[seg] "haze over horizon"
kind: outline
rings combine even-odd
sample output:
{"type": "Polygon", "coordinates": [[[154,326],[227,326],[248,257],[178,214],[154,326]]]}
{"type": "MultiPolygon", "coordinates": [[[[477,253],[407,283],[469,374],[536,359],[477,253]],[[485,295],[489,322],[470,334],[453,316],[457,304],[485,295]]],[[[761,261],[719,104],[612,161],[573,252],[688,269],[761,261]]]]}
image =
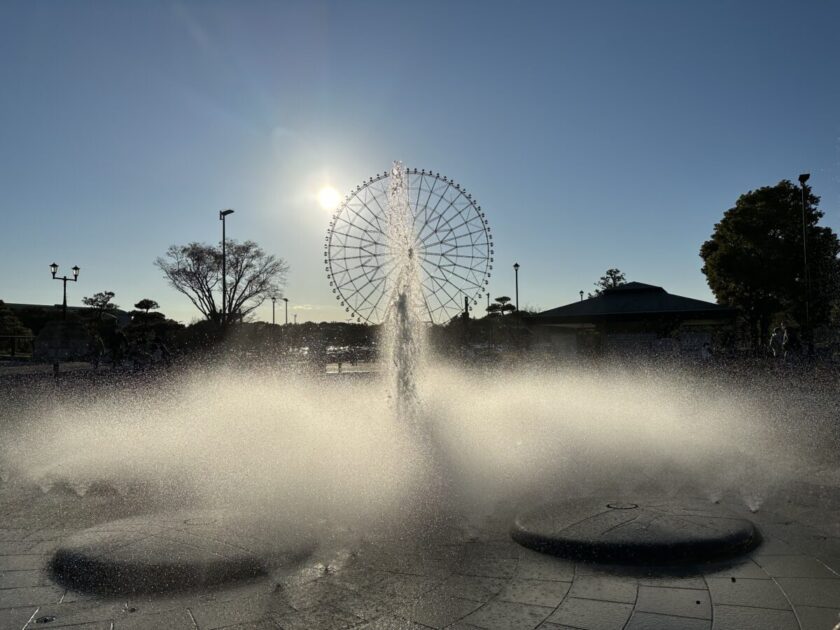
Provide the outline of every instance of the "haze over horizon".
{"type": "MultiPolygon", "coordinates": [[[[142,298],[153,298],[168,316],[186,323],[200,316],[187,299],[168,286],[153,261],[172,244],[220,240],[219,208],[235,208],[227,224],[229,238],[254,240],[289,263],[289,320],[345,320],[329,289],[322,262],[323,241],[330,214],[319,206],[317,192],[330,185],[343,194],[396,160],[449,175],[476,196],[492,226],[496,250],[491,295],[513,295],[513,262],[520,263],[520,305],[548,309],[576,300],[610,267],[619,267],[630,280],[660,285],[672,293],[711,300],[698,251],[724,213],[742,193],[808,172],[827,225],[840,232],[840,4],[824,1],[666,3],[661,1],[577,3],[427,2],[420,4],[372,2],[259,2],[37,3],[12,0],[0,5],[0,177],[2,229],[0,300],[53,305],[61,301],[61,285],[50,280],[48,265],[81,266],[80,283],[67,287],[70,305],[101,290],[116,291],[115,302],[126,309],[142,298]]],[[[271,303],[256,311],[257,319],[271,321],[271,303]]]]}

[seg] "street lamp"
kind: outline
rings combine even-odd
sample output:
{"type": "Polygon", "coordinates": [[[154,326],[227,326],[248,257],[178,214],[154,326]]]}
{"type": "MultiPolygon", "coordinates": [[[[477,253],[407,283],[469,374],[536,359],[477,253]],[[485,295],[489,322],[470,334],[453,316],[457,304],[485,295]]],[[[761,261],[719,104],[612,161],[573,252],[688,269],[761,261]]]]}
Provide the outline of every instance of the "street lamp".
{"type": "Polygon", "coordinates": [[[798,180],[801,186],[802,231],[803,245],[803,261],[806,284],[805,307],[805,321],[809,342],[809,353],[811,352],[812,346],[812,342],[810,336],[810,316],[809,312],[810,292],[810,276],[807,259],[806,196],[806,183],[810,177],[810,173],[804,173],[799,175],[798,180]]]}
{"type": "Polygon", "coordinates": [[[513,266],[515,273],[515,302],[516,310],[519,311],[518,304],[518,271],[520,266],[517,261],[513,266]]]}
{"type": "Polygon", "coordinates": [[[274,326],[275,322],[275,307],[276,297],[272,295],[271,299],[272,303],[272,323],[274,326]]]}
{"type": "Polygon", "coordinates": [[[62,319],[66,321],[67,303],[67,291],[66,287],[68,281],[77,282],[80,269],[77,265],[72,268],[73,278],[68,278],[66,275],[62,277],[56,277],[59,268],[58,264],[54,262],[49,266],[53,279],[58,280],[63,282],[63,296],[62,319]]]}
{"type": "Polygon", "coordinates": [[[226,217],[235,211],[232,209],[219,210],[219,218],[222,222],[222,280],[223,284],[222,291],[222,310],[221,315],[222,323],[226,325],[226,298],[227,300],[226,290],[226,217]]]}
{"type": "Polygon", "coordinates": [[[580,298],[581,303],[583,300],[584,292],[585,291],[581,290],[579,292],[580,298]]]}
{"type": "Polygon", "coordinates": [[[285,304],[285,324],[288,325],[288,298],[284,297],[285,298],[282,298],[285,304]]]}

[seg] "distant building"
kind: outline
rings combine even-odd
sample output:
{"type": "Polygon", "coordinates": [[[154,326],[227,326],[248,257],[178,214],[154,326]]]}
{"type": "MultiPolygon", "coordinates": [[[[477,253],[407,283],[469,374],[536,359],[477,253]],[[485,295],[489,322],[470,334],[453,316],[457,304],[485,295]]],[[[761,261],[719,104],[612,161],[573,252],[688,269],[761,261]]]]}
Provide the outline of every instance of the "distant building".
{"type": "Polygon", "coordinates": [[[695,299],[670,294],[661,287],[637,282],[631,282],[618,287],[604,290],[600,295],[545,311],[528,318],[539,344],[560,354],[573,355],[687,355],[701,356],[705,344],[711,344],[715,331],[733,323],[737,313],[734,309],[695,299]]]}

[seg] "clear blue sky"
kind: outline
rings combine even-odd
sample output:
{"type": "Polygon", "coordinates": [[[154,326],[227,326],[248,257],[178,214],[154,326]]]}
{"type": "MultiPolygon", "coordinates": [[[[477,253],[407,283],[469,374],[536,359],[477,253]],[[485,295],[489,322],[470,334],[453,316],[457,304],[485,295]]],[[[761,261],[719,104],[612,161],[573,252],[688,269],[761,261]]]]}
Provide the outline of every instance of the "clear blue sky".
{"type": "MultiPolygon", "coordinates": [[[[343,194],[371,174],[386,170],[394,159],[447,174],[468,188],[486,211],[496,237],[496,273],[490,283],[492,294],[513,294],[513,261],[520,262],[520,303],[547,308],[573,301],[609,267],[620,267],[630,279],[661,285],[674,293],[710,300],[697,251],[725,210],[743,192],[809,171],[829,227],[840,228],[840,3],[833,1],[434,2],[41,2],[5,0],[0,9],[0,296],[11,302],[56,303],[62,285],[49,279],[48,263],[82,267],[79,284],[70,286],[70,302],[109,288],[126,308],[144,296],[158,300],[168,315],[185,322],[198,316],[187,300],[168,287],[152,263],[172,243],[219,240],[218,208],[233,207],[228,236],[253,239],[291,264],[287,295],[300,320],[341,318],[323,275],[322,246],[329,215],[314,200],[319,187],[330,183],[343,194]]],[[[270,320],[270,302],[256,312],[270,320]]]]}

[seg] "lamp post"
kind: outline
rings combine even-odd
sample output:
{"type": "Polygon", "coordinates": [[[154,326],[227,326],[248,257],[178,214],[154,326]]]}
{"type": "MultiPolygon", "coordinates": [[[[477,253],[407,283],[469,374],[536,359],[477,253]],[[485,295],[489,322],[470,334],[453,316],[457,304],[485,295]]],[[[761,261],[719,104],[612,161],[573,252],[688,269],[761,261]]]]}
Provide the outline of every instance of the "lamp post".
{"type": "Polygon", "coordinates": [[[67,282],[70,281],[77,282],[80,269],[77,265],[72,268],[73,278],[68,278],[66,275],[62,277],[56,277],[59,268],[58,264],[54,262],[50,266],[51,275],[54,280],[58,280],[63,282],[63,296],[62,319],[66,321],[67,303],[67,282]]]}
{"type": "Polygon", "coordinates": [[[579,292],[580,298],[581,303],[583,300],[584,292],[585,291],[581,290],[579,292]]]}
{"type": "Polygon", "coordinates": [[[810,173],[804,173],[799,175],[798,180],[801,187],[802,230],[803,246],[803,258],[804,272],[806,284],[805,307],[805,325],[808,341],[809,355],[812,351],[813,347],[810,331],[810,315],[809,311],[810,305],[810,276],[807,258],[807,234],[806,211],[806,183],[810,177],[810,173]]]}
{"type": "Polygon", "coordinates": [[[219,218],[222,223],[222,306],[221,319],[223,324],[227,324],[226,313],[226,301],[227,297],[226,292],[226,217],[235,211],[232,209],[219,210],[219,218]]]}
{"type": "Polygon", "coordinates": [[[272,303],[272,323],[274,326],[275,322],[275,307],[276,297],[272,295],[271,299],[272,303]]]}
{"type": "Polygon", "coordinates": [[[799,177],[799,184],[802,188],[802,263],[805,267],[805,324],[809,325],[810,316],[811,286],[811,275],[808,271],[808,249],[807,224],[805,220],[805,184],[812,175],[809,173],[802,173],[799,177]]]}
{"type": "Polygon", "coordinates": [[[285,304],[285,324],[288,325],[288,298],[284,297],[283,300],[285,304]]]}
{"type": "Polygon", "coordinates": [[[520,265],[516,261],[513,266],[515,273],[515,302],[516,310],[519,311],[518,302],[518,272],[520,265]]]}

